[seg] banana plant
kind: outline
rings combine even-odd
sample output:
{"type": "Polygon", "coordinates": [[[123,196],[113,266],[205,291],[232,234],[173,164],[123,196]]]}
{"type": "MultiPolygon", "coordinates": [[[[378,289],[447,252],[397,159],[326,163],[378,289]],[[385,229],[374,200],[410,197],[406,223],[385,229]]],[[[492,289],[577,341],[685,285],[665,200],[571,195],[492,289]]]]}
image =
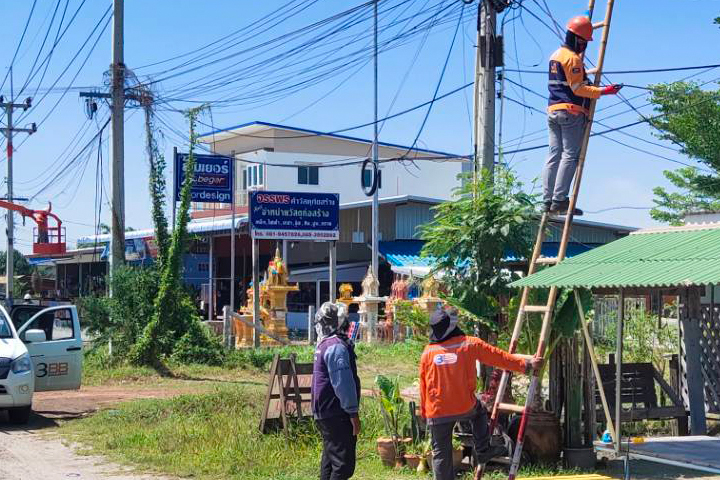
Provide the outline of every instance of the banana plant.
{"type": "Polygon", "coordinates": [[[392,440],[395,450],[396,462],[401,456],[399,440],[400,434],[400,417],[403,409],[404,401],[400,394],[399,376],[392,380],[383,375],[377,375],[375,381],[379,391],[379,399],[386,433],[392,440]]]}

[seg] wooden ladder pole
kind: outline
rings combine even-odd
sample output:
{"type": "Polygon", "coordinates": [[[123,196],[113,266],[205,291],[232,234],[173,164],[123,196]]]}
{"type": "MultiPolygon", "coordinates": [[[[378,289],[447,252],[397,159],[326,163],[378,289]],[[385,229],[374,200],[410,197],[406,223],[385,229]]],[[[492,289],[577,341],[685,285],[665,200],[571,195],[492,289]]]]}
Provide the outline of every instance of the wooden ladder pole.
{"type": "MultiPolygon", "coordinates": [[[[591,101],[580,154],[574,180],[573,189],[564,223],[557,259],[558,263],[563,261],[566,255],[567,246],[569,242],[574,214],[582,178],[583,170],[589,144],[590,134],[596,108],[597,100],[591,101]]],[[[523,447],[525,428],[527,424],[531,404],[540,385],[539,370],[534,370],[527,394],[525,408],[521,418],[516,445],[509,471],[508,480],[514,480],[518,471],[523,447]]],[[[558,293],[558,287],[552,286],[548,294],[547,309],[544,315],[536,354],[537,358],[544,356],[554,310],[554,306],[558,293]]],[[[614,0],[608,0],[602,34],[594,83],[595,87],[599,85],[601,79],[614,4],[614,0]]],[[[591,17],[595,6],[595,0],[589,0],[589,14],[591,17]]]]}
{"type": "MultiPolygon", "coordinates": [[[[521,299],[508,351],[513,354],[516,350],[520,334],[521,334],[525,316],[524,310],[527,304],[530,288],[526,286],[522,292],[521,299]]],[[[529,264],[528,275],[534,273],[536,269],[536,262],[540,255],[545,235],[545,231],[549,216],[547,213],[543,213],[541,219],[532,254],[529,264]]],[[[497,421],[499,414],[499,406],[504,397],[505,391],[509,382],[510,372],[503,371],[494,402],[491,414],[490,429],[491,435],[497,425],[497,421]]]]}
{"type": "MultiPolygon", "coordinates": [[[[597,103],[597,99],[590,102],[590,109],[584,134],[582,146],[575,175],[575,178],[567,215],[566,215],[564,227],[558,254],[558,262],[562,261],[565,257],[573,218],[573,213],[575,209],[580,188],[584,166],[588,148],[590,135],[597,103]]],[[[607,5],[598,58],[598,62],[593,85],[598,86],[601,80],[611,21],[614,4],[614,0],[608,0],[607,5]]],[[[590,0],[591,12],[594,7],[594,0],[590,0]]]]}

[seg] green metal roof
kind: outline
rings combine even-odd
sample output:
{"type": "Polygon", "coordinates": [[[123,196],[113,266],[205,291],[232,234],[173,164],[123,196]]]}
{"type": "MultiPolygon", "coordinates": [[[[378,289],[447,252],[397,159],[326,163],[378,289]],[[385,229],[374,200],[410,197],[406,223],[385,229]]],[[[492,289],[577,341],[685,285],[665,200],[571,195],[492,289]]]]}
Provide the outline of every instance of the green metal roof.
{"type": "Polygon", "coordinates": [[[720,225],[714,224],[638,231],[615,241],[571,258],[512,283],[512,287],[546,287],[555,286],[565,288],[669,287],[697,285],[720,284],[720,225]]]}

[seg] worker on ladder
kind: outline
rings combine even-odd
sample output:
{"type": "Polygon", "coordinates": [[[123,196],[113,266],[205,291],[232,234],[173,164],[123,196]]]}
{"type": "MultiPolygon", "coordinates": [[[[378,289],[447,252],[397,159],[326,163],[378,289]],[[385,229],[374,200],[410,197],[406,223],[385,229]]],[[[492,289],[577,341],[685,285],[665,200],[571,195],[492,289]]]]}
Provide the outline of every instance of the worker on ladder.
{"type": "MultiPolygon", "coordinates": [[[[616,95],[622,87],[621,83],[601,87],[590,85],[585,69],[582,56],[586,49],[588,42],[592,40],[593,26],[589,18],[585,16],[577,16],[568,21],[565,42],[550,58],[548,87],[549,91],[548,112],[549,140],[549,155],[542,172],[545,211],[555,215],[567,214],[569,203],[568,193],[576,170],[582,146],[591,100],[596,99],[603,95],[616,95]]],[[[582,211],[576,208],[573,215],[582,215],[582,211]]]]}

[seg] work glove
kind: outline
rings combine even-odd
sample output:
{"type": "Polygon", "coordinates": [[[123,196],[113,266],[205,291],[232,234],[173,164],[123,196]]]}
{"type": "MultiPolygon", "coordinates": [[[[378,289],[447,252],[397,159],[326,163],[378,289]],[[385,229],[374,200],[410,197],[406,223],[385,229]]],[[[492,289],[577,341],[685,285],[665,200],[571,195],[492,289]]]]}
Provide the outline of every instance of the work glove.
{"type": "Polygon", "coordinates": [[[601,91],[601,95],[616,95],[622,89],[623,85],[624,84],[614,84],[603,87],[601,91]]]}

